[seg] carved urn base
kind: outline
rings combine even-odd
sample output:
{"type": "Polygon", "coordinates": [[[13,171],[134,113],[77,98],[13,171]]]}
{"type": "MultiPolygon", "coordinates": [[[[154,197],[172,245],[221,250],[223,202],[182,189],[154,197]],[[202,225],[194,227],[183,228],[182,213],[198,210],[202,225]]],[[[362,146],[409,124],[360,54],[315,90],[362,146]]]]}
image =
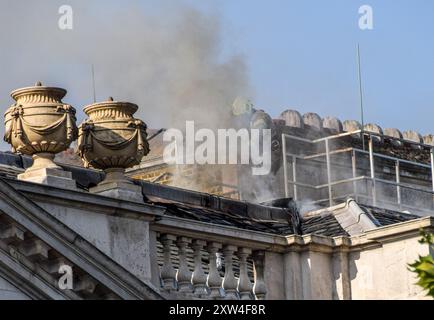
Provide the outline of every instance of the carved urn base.
{"type": "Polygon", "coordinates": [[[9,107],[5,114],[5,141],[11,144],[13,152],[17,152],[24,155],[32,156],[34,164],[23,173],[18,175],[18,179],[37,183],[46,184],[61,188],[76,189],[76,184],[72,177],[71,173],[65,171],[53,162],[56,153],[64,151],[77,137],[78,131],[76,125],[75,109],[70,105],[62,102],[62,98],[66,95],[66,90],[61,88],[44,86],[39,82],[34,86],[15,90],[10,94],[16,102],[9,107]]]}
{"type": "Polygon", "coordinates": [[[37,183],[45,184],[56,187],[67,189],[76,189],[76,182],[72,178],[71,172],[64,171],[64,170],[53,162],[55,154],[51,153],[37,153],[32,156],[33,160],[33,165],[27,169],[24,173],[17,175],[18,180],[22,180],[37,183]]]}
{"type": "Polygon", "coordinates": [[[131,179],[127,178],[124,174],[125,169],[121,168],[110,168],[104,170],[106,175],[104,180],[94,187],[89,189],[90,192],[95,193],[102,195],[121,199],[129,201],[139,202],[142,203],[143,199],[142,190],[140,186],[134,184],[131,179]]]}
{"type": "Polygon", "coordinates": [[[143,156],[149,153],[149,145],[147,141],[146,124],[132,116],[138,110],[138,106],[132,103],[126,102],[114,101],[111,97],[106,101],[92,104],[84,108],[84,112],[90,117],[82,123],[79,129],[78,148],[78,152],[83,161],[85,166],[103,170],[106,174],[105,179],[94,188],[90,188],[90,192],[121,199],[131,201],[143,202],[141,187],[136,185],[124,175],[125,169],[133,166],[139,164],[143,156]]]}

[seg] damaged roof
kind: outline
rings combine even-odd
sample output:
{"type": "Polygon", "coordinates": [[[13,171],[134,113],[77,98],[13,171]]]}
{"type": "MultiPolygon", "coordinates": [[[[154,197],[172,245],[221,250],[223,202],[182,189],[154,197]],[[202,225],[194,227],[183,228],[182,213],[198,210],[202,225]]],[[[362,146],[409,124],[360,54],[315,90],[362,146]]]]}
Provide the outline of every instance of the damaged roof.
{"type": "MultiPolygon", "coordinates": [[[[294,234],[301,235],[314,234],[333,237],[338,236],[352,236],[344,227],[333,208],[322,210],[316,214],[301,216],[289,208],[273,207],[264,205],[247,203],[243,201],[228,199],[211,195],[148,182],[140,181],[144,195],[149,202],[166,208],[166,214],[172,216],[219,225],[235,227],[240,229],[257,231],[287,236],[294,234]]],[[[360,209],[367,213],[372,220],[372,225],[379,227],[420,218],[419,216],[383,209],[365,206],[360,206],[360,209]]]]}
{"type": "Polygon", "coordinates": [[[326,214],[324,215],[320,215],[303,219],[301,225],[303,235],[304,234],[315,234],[327,236],[348,236],[349,234],[342,227],[337,220],[333,214],[326,214]]]}
{"type": "Polygon", "coordinates": [[[371,214],[378,222],[381,226],[385,226],[398,223],[407,221],[420,218],[421,217],[413,214],[395,211],[387,209],[380,208],[364,205],[359,206],[366,212],[371,214]]]}

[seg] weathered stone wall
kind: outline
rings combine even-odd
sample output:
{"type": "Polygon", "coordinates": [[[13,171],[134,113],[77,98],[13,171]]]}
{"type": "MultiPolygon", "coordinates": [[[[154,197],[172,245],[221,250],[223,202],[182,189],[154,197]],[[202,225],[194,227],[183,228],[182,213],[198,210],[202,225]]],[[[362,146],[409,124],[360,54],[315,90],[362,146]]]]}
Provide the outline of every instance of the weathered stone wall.
{"type": "Polygon", "coordinates": [[[100,250],[139,278],[144,281],[149,281],[151,277],[151,273],[149,245],[149,223],[142,219],[108,215],[84,209],[78,209],[46,203],[39,203],[39,205],[97,247],[100,250]]]}
{"type": "Polygon", "coordinates": [[[420,287],[414,285],[417,281],[416,275],[407,269],[408,263],[412,263],[417,259],[419,255],[428,255],[428,246],[423,246],[418,243],[419,238],[416,237],[407,239],[383,244],[382,246],[353,253],[350,256],[350,270],[352,299],[417,299],[426,298],[425,294],[420,287]]]}

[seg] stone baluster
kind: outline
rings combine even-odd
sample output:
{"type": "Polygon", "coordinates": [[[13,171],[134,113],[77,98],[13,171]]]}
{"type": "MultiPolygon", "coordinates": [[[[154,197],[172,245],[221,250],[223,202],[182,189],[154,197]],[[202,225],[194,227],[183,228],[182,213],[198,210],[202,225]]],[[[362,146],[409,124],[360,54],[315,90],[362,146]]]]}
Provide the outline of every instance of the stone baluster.
{"type": "Polygon", "coordinates": [[[229,300],[238,299],[237,290],[237,280],[234,275],[233,266],[233,256],[238,247],[230,245],[226,245],[223,250],[224,257],[225,273],[223,281],[222,286],[225,291],[225,299],[229,300]]]}
{"type": "Polygon", "coordinates": [[[160,240],[163,245],[163,265],[161,269],[160,275],[162,280],[164,289],[170,291],[176,288],[175,277],[176,279],[176,271],[172,264],[171,253],[171,246],[176,239],[176,237],[172,235],[165,234],[160,237],[160,240]]]}
{"type": "Polygon", "coordinates": [[[210,298],[213,299],[220,298],[221,296],[220,291],[222,280],[220,276],[219,272],[217,268],[217,253],[222,247],[221,243],[212,242],[208,244],[207,248],[209,255],[209,272],[207,280],[207,285],[210,290],[210,298]]]}
{"type": "Polygon", "coordinates": [[[254,269],[254,284],[253,291],[257,300],[264,300],[266,296],[266,287],[264,279],[264,264],[265,252],[263,251],[257,251],[253,253],[254,269]]]}
{"type": "Polygon", "coordinates": [[[252,289],[252,284],[248,276],[247,260],[248,256],[252,253],[251,249],[247,248],[240,248],[237,254],[240,262],[239,263],[240,273],[238,283],[238,290],[240,297],[241,300],[249,300],[251,299],[252,289]]]}
{"type": "Polygon", "coordinates": [[[187,256],[187,246],[191,243],[191,239],[184,237],[178,237],[176,243],[178,248],[179,256],[179,268],[177,272],[176,278],[178,285],[178,291],[185,293],[192,293],[191,280],[192,274],[188,267],[187,256]]]}
{"type": "Polygon", "coordinates": [[[194,240],[192,245],[194,252],[194,257],[195,267],[191,278],[191,282],[193,285],[194,290],[194,294],[200,296],[208,294],[206,284],[207,278],[205,274],[202,266],[202,262],[201,251],[204,247],[206,245],[206,241],[200,240],[194,240]]]}

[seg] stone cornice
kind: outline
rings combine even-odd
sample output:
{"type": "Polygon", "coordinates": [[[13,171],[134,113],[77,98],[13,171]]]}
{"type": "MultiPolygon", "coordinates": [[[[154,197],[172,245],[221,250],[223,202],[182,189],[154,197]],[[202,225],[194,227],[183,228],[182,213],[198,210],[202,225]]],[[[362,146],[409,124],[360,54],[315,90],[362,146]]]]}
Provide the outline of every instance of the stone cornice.
{"type": "Polygon", "coordinates": [[[47,250],[53,250],[92,277],[96,281],[101,283],[118,296],[125,299],[161,299],[162,297],[155,288],[151,285],[144,283],[101,252],[75,232],[27,198],[2,179],[0,179],[0,213],[2,213],[15,223],[26,233],[31,233],[32,237],[36,241],[43,243],[47,250]]]}
{"type": "Polygon", "coordinates": [[[181,218],[168,216],[166,216],[161,219],[152,223],[152,229],[158,232],[178,235],[193,238],[202,238],[211,241],[229,243],[241,247],[250,247],[259,250],[269,250],[271,251],[284,252],[286,244],[285,237],[268,233],[242,229],[229,226],[224,226],[181,218]]]}
{"type": "Polygon", "coordinates": [[[366,231],[365,233],[352,239],[353,245],[362,245],[373,241],[377,241],[383,243],[401,240],[407,238],[413,237],[419,235],[421,229],[433,231],[434,229],[434,218],[429,216],[413,220],[403,222],[366,231]]]}

